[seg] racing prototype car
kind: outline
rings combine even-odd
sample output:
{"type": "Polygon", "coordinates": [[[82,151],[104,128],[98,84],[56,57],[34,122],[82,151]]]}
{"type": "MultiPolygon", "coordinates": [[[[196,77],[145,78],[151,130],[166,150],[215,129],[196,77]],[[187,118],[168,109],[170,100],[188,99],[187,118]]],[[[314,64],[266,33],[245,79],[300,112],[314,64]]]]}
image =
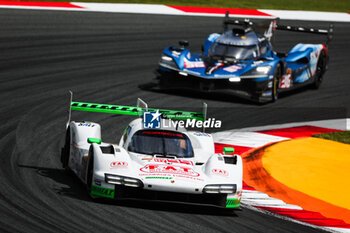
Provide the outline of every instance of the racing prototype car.
{"type": "Polygon", "coordinates": [[[202,46],[202,52],[191,53],[186,47],[190,44],[186,41],[179,41],[180,47],[171,46],[164,49],[157,70],[157,84],[160,89],[187,89],[212,92],[223,92],[230,93],[262,103],[277,101],[279,93],[301,87],[306,85],[310,85],[317,89],[321,83],[328,64],[328,52],[327,48],[328,42],[332,39],[333,27],[331,23],[328,30],[302,27],[288,26],[277,24],[277,20],[267,20],[254,23],[248,19],[242,20],[230,19],[227,12],[224,21],[224,30],[222,34],[214,33],[209,35],[202,46]],[[278,53],[273,50],[272,39],[274,30],[283,30],[328,35],[327,44],[298,44],[293,47],[288,54],[278,53]]]}
{"type": "Polygon", "coordinates": [[[62,149],[61,160],[63,167],[74,172],[77,177],[85,184],[91,197],[117,199],[142,198],[161,200],[185,202],[213,205],[228,208],[239,208],[242,191],[242,158],[238,155],[232,155],[234,148],[225,146],[222,153],[215,153],[213,139],[210,134],[202,132],[188,131],[183,127],[171,123],[182,120],[197,121],[205,121],[206,111],[206,104],[202,113],[155,109],[150,109],[145,102],[139,99],[136,107],[78,102],[73,102],[71,96],[69,118],[66,127],[65,145],[62,149]],[[128,124],[122,136],[119,145],[101,142],[101,126],[97,123],[86,121],[71,121],[71,110],[99,112],[117,114],[133,115],[138,117],[128,124]],[[152,117],[151,122],[147,125],[144,117],[146,113],[152,117]],[[161,124],[156,126],[151,124],[159,117],[161,124]]]}

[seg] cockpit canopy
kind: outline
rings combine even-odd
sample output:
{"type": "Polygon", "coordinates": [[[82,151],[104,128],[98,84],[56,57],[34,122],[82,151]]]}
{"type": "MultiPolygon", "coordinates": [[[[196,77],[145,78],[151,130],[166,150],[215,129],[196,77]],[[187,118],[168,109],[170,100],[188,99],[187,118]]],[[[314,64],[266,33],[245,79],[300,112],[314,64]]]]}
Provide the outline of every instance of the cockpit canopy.
{"type": "Polygon", "coordinates": [[[216,60],[228,60],[226,61],[235,60],[235,61],[242,60],[255,60],[257,59],[266,52],[266,41],[264,37],[251,30],[249,30],[246,32],[242,30],[236,30],[232,29],[225,32],[215,40],[215,41],[210,47],[208,55],[212,58],[216,60]]]}
{"type": "Polygon", "coordinates": [[[140,130],[133,135],[129,144],[128,149],[131,153],[132,152],[149,155],[155,155],[174,156],[182,158],[190,158],[194,156],[192,147],[191,143],[189,139],[185,134],[178,132],[163,130],[140,130]]]}
{"type": "Polygon", "coordinates": [[[259,55],[259,50],[257,45],[249,46],[238,46],[234,45],[222,44],[217,42],[212,45],[210,49],[209,54],[211,57],[219,59],[226,59],[245,60],[253,60],[258,58],[260,54],[259,55]]]}

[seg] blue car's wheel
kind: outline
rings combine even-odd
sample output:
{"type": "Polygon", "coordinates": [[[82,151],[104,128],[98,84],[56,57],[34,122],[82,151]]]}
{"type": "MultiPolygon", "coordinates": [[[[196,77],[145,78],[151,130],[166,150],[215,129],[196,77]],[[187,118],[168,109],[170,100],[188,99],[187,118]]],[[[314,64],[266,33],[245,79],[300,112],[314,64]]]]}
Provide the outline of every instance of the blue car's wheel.
{"type": "Polygon", "coordinates": [[[275,102],[278,98],[278,91],[279,83],[282,73],[280,64],[277,64],[274,71],[273,81],[272,92],[272,102],[275,102]]]}
{"type": "Polygon", "coordinates": [[[326,69],[327,62],[326,59],[325,52],[323,49],[322,51],[318,60],[318,61],[315,74],[314,77],[315,75],[313,86],[314,89],[318,89],[320,86],[323,80],[323,76],[326,69]]]}

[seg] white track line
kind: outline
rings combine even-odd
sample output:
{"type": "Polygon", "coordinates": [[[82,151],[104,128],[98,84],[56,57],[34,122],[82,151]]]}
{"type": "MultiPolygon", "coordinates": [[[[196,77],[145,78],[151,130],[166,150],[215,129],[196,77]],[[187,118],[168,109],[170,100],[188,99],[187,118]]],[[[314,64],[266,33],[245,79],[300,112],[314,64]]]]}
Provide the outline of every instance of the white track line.
{"type": "Polygon", "coordinates": [[[345,22],[349,22],[350,19],[350,15],[346,13],[325,12],[309,11],[301,11],[279,10],[270,10],[260,9],[259,11],[278,17],[281,19],[288,20],[298,20],[311,21],[315,20],[320,21],[330,21],[345,22]]]}
{"type": "MultiPolygon", "coordinates": [[[[193,12],[180,10],[165,5],[149,4],[134,4],[112,3],[93,3],[75,2],[71,2],[72,5],[79,6],[83,8],[56,7],[42,6],[25,6],[20,4],[16,5],[0,5],[0,8],[25,9],[38,10],[52,10],[75,11],[84,11],[103,12],[124,13],[147,14],[177,15],[186,16],[190,16],[223,17],[222,12],[202,13],[193,12]]],[[[336,12],[301,11],[256,9],[258,11],[256,15],[245,15],[244,9],[242,9],[242,14],[239,13],[239,8],[237,14],[231,14],[231,17],[252,18],[278,18],[286,20],[322,21],[350,22],[350,14],[346,13],[336,12]],[[259,15],[258,12],[261,12],[267,14],[266,16],[259,15]]]]}
{"type": "Polygon", "coordinates": [[[261,133],[252,132],[248,132],[226,131],[222,131],[224,132],[220,132],[212,134],[215,142],[225,144],[229,144],[239,146],[250,147],[254,148],[262,146],[274,142],[282,141],[290,139],[289,138],[270,135],[261,133]]]}

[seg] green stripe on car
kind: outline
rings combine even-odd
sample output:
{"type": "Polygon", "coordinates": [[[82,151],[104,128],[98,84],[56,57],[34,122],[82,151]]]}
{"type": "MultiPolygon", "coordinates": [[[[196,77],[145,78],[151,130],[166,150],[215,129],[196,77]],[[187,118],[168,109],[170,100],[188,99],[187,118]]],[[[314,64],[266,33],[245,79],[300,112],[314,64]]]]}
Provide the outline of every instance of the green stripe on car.
{"type": "Polygon", "coordinates": [[[233,199],[229,198],[228,200],[227,198],[226,204],[226,208],[238,208],[240,205],[240,200],[238,199],[233,199]]]}
{"type": "MultiPolygon", "coordinates": [[[[95,103],[75,102],[71,102],[71,110],[83,111],[100,112],[105,113],[120,114],[129,115],[133,115],[137,116],[146,109],[140,107],[124,106],[119,105],[99,104],[95,103]]],[[[148,109],[149,112],[157,111],[157,110],[169,119],[180,119],[178,120],[194,119],[198,121],[204,121],[204,117],[203,113],[185,111],[169,110],[149,108],[148,109]]]]}
{"type": "Polygon", "coordinates": [[[114,198],[115,191],[114,189],[106,188],[94,185],[91,186],[91,190],[90,194],[93,196],[96,196],[110,198],[114,198]]]}

